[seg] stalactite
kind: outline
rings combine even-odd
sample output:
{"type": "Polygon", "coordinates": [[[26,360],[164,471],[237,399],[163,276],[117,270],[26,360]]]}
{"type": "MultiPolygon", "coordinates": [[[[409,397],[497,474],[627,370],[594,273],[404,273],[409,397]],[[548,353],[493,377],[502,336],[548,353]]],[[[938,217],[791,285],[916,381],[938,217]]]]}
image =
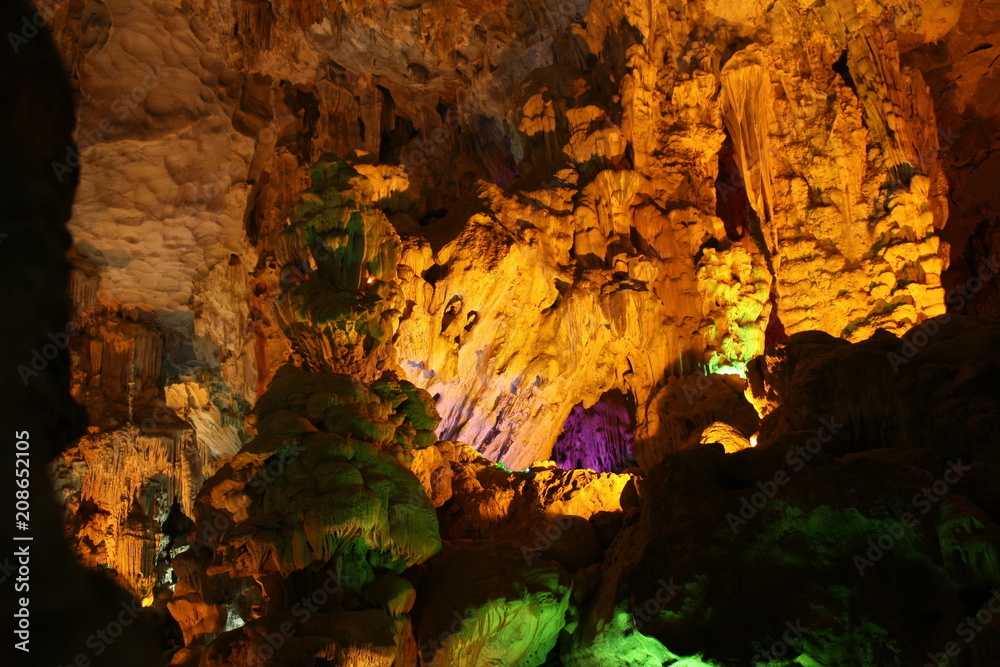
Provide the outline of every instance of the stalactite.
{"type": "Polygon", "coordinates": [[[266,0],[237,0],[237,26],[241,35],[264,50],[270,49],[274,14],[270,2],[266,0]]]}
{"type": "Polygon", "coordinates": [[[772,220],[775,198],[769,140],[771,117],[771,82],[759,55],[742,52],[729,61],[723,70],[721,78],[722,103],[726,125],[732,139],[741,170],[747,194],[753,208],[764,222],[772,220]]]}

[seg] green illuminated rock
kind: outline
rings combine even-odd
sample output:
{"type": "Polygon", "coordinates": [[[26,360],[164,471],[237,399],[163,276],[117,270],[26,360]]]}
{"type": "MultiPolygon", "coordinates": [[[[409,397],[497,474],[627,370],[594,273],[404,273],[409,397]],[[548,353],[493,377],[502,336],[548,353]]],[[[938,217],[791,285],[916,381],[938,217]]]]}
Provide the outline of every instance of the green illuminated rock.
{"type": "Polygon", "coordinates": [[[447,543],[442,552],[412,573],[417,589],[417,605],[414,610],[420,664],[430,667],[478,667],[484,665],[519,665],[534,667],[544,664],[571,615],[570,602],[572,579],[558,564],[538,559],[526,560],[519,545],[511,542],[496,542],[458,540],[447,543]]]}
{"type": "Polygon", "coordinates": [[[400,240],[386,216],[376,204],[384,188],[382,184],[373,184],[365,173],[361,173],[337,155],[327,153],[314,166],[311,174],[312,186],[303,193],[290,226],[283,234],[278,246],[282,289],[276,309],[280,325],[312,368],[320,370],[348,372],[370,381],[385,367],[388,352],[384,349],[396,331],[404,303],[398,286],[396,272],[401,250],[400,240]]]}
{"type": "Polygon", "coordinates": [[[383,612],[372,610],[351,612],[309,613],[303,606],[298,613],[279,613],[248,623],[244,626],[224,633],[204,651],[199,663],[200,667],[227,667],[233,665],[303,665],[324,664],[333,667],[392,667],[401,663],[405,655],[398,644],[399,624],[383,612]]]}
{"type": "Polygon", "coordinates": [[[352,605],[374,605],[400,614],[412,601],[403,589],[382,580],[430,558],[441,549],[437,516],[419,480],[405,465],[414,450],[432,440],[438,416],[425,393],[388,375],[371,387],[346,375],[311,373],[288,367],[281,369],[257,406],[257,437],[205,484],[198,499],[198,513],[190,550],[175,559],[186,601],[189,605],[232,603],[249,619],[251,609],[277,594],[279,602],[302,581],[323,569],[341,576],[336,601],[348,595],[352,605]]]}
{"type": "MultiPolygon", "coordinates": [[[[938,506],[923,515],[909,499],[935,480],[930,471],[866,457],[793,471],[782,465],[784,449],[754,449],[727,456],[717,444],[669,455],[643,485],[642,519],[626,531],[606,559],[600,587],[579,631],[563,644],[563,658],[606,665],[684,664],[737,665],[753,664],[846,666],[853,665],[909,665],[921,655],[912,648],[929,640],[948,642],[948,624],[932,622],[935,614],[952,615],[969,569],[952,573],[937,554],[942,511],[938,506]],[[774,482],[774,470],[784,470],[783,483],[774,482]]],[[[988,574],[987,559],[973,559],[972,574],[988,574]]],[[[967,550],[982,553],[982,540],[970,544],[967,550]]]]}
{"type": "Polygon", "coordinates": [[[435,430],[441,421],[429,395],[409,382],[387,375],[369,385],[347,375],[308,373],[286,366],[277,373],[268,391],[259,400],[255,410],[259,433],[287,432],[291,429],[319,430],[365,441],[384,447],[392,442],[405,449],[426,447],[436,441],[435,430]],[[276,420],[280,418],[283,426],[278,426],[276,420]]]}

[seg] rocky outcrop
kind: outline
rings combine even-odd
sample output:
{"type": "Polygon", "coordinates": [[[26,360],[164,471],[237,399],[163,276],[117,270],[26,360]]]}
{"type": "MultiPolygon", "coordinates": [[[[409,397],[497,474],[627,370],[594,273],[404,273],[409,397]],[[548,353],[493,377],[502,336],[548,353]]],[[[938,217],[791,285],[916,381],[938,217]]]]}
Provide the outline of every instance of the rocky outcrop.
{"type": "Polygon", "coordinates": [[[77,554],[88,564],[108,567],[117,579],[140,599],[150,597],[161,573],[164,524],[174,504],[190,517],[202,483],[243,446],[241,407],[210,372],[196,366],[176,363],[176,337],[159,325],[151,314],[140,310],[112,313],[91,309],[79,329],[71,330],[66,342],[76,361],[74,378],[75,398],[91,408],[89,432],[60,454],[50,467],[58,496],[69,518],[69,532],[76,537],[77,554]]]}
{"type": "Polygon", "coordinates": [[[997,353],[992,342],[997,333],[995,321],[947,314],[924,322],[900,337],[883,332],[854,347],[822,334],[811,333],[791,338],[752,364],[750,390],[768,416],[761,424],[760,442],[773,438],[776,433],[807,430],[823,417],[842,416],[847,422],[835,451],[841,455],[859,448],[925,448],[944,458],[995,463],[1000,442],[992,416],[1000,407],[991,389],[997,379],[997,353]],[[844,386],[863,387],[857,394],[842,392],[844,386]]]}
{"type": "Polygon", "coordinates": [[[637,434],[636,457],[639,467],[647,471],[663,460],[665,454],[712,442],[723,443],[727,451],[737,451],[750,445],[750,438],[755,437],[759,426],[758,413],[744,395],[747,385],[740,377],[734,375],[695,374],[676,378],[670,378],[652,399],[637,434]]]}
{"type": "Polygon", "coordinates": [[[640,520],[621,533],[601,566],[601,582],[577,633],[563,641],[564,664],[636,665],[680,658],[718,666],[785,659],[827,665],[911,665],[948,650],[960,652],[968,665],[988,665],[994,661],[992,612],[975,629],[965,621],[990,605],[1000,573],[997,555],[997,508],[989,481],[995,477],[995,427],[977,415],[994,414],[989,339],[994,322],[955,317],[950,323],[933,320],[899,338],[884,331],[855,346],[816,332],[796,334],[768,354],[751,373],[751,391],[769,410],[761,425],[759,446],[729,455],[717,443],[669,454],[642,479],[640,520]],[[923,581],[919,590],[904,582],[923,581]]]}
{"type": "Polygon", "coordinates": [[[317,163],[312,172],[312,187],[304,193],[294,221],[282,237],[278,250],[283,291],[276,304],[277,319],[296,349],[314,369],[348,372],[362,379],[374,379],[386,366],[394,367],[388,349],[405,305],[397,280],[401,244],[385,213],[393,213],[392,202],[398,202],[395,215],[405,215],[409,182],[399,171],[359,163],[356,169],[336,155],[328,154],[317,163]]]}
{"type": "MultiPolygon", "coordinates": [[[[990,186],[1000,158],[995,149],[1000,128],[995,101],[996,93],[989,74],[1000,52],[1000,44],[994,37],[1000,27],[1000,14],[987,3],[943,3],[924,13],[926,20],[913,11],[908,14],[912,24],[935,26],[935,40],[916,46],[902,55],[903,61],[921,71],[934,99],[937,124],[937,150],[948,185],[949,222],[940,235],[951,246],[951,268],[945,276],[949,311],[975,315],[996,315],[999,302],[995,280],[985,285],[967,282],[990,265],[997,266],[997,230],[998,192],[990,186]]],[[[908,45],[914,43],[903,34],[901,41],[908,45]]]]}
{"type": "Polygon", "coordinates": [[[424,601],[414,611],[416,620],[419,664],[430,666],[445,665],[468,666],[502,663],[521,664],[536,667],[544,664],[571,616],[570,611],[572,580],[560,567],[544,560],[526,564],[517,546],[503,542],[456,541],[449,544],[441,554],[413,573],[416,582],[418,599],[424,601]]]}
{"type": "Polygon", "coordinates": [[[256,408],[256,437],[202,486],[191,532],[176,535],[172,565],[177,575],[168,607],[184,634],[186,649],[175,656],[175,664],[188,664],[204,649],[202,664],[244,664],[250,656],[269,649],[280,660],[305,660],[325,656],[350,663],[371,648],[376,664],[396,664],[397,651],[407,651],[407,584],[392,574],[428,559],[441,548],[437,518],[416,477],[404,466],[412,451],[432,444],[437,418],[425,395],[409,383],[386,377],[369,386],[346,375],[307,373],[288,367],[279,372],[256,408]],[[342,623],[370,629],[375,635],[366,639],[343,629],[342,623]],[[363,620],[359,607],[388,613],[363,620]],[[281,639],[280,645],[267,641],[274,633],[281,639]]]}
{"type": "Polygon", "coordinates": [[[467,456],[462,460],[451,463],[451,499],[439,508],[442,534],[446,539],[503,539],[518,543],[526,563],[538,558],[555,561],[571,572],[596,564],[601,559],[603,550],[621,527],[623,510],[634,508],[634,477],[629,474],[595,473],[589,470],[561,470],[550,463],[536,466],[524,471],[508,471],[477,457],[467,456]]]}

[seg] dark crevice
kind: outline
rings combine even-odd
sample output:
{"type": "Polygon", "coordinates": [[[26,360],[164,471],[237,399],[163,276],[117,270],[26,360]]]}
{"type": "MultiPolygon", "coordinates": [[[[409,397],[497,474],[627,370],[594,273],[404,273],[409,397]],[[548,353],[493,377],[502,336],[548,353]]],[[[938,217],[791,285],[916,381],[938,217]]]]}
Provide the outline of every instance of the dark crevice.
{"type": "Polygon", "coordinates": [[[379,154],[379,162],[397,165],[401,163],[401,153],[404,146],[416,137],[419,133],[408,119],[396,116],[390,130],[382,132],[381,136],[379,154]]]}
{"type": "Polygon", "coordinates": [[[438,264],[434,264],[422,273],[422,278],[433,286],[442,277],[444,272],[442,266],[438,264]]]}
{"type": "Polygon", "coordinates": [[[734,144],[727,130],[724,141],[718,155],[718,175],[716,181],[716,214],[724,223],[727,238],[732,241],[740,240],[746,234],[750,206],[743,178],[737,162],[734,144]]]}
{"type": "Polygon", "coordinates": [[[378,159],[380,163],[398,165],[401,161],[400,155],[404,146],[419,134],[410,120],[397,115],[395,102],[389,90],[379,85],[378,89],[382,95],[382,103],[379,134],[380,139],[378,159]]]}
{"type": "Polygon", "coordinates": [[[844,49],[838,59],[833,65],[833,70],[840,76],[843,81],[857,96],[858,92],[857,87],[849,68],[848,61],[848,50],[844,49]]]}

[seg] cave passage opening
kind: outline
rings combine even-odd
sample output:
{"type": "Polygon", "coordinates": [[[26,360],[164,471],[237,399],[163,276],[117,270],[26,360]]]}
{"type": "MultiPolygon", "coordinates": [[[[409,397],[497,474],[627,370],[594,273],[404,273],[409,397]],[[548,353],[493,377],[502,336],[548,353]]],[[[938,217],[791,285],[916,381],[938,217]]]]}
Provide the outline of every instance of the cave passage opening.
{"type": "Polygon", "coordinates": [[[562,469],[590,469],[600,472],[620,473],[635,465],[633,438],[635,423],[635,402],[631,395],[618,390],[611,390],[604,393],[592,407],[586,409],[581,403],[574,406],[553,449],[552,460],[562,469]]]}

